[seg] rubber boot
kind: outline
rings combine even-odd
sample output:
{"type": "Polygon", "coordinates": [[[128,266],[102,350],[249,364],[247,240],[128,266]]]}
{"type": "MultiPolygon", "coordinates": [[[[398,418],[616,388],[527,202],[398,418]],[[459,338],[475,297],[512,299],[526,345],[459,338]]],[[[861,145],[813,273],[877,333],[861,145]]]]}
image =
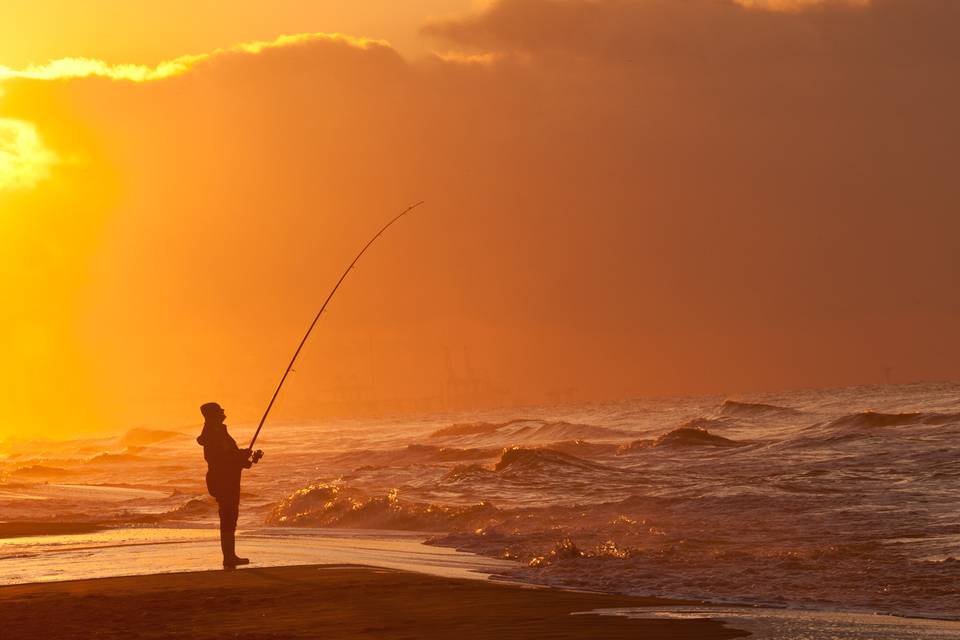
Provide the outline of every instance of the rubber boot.
{"type": "Polygon", "coordinates": [[[226,568],[233,568],[239,565],[244,565],[249,564],[249,559],[236,556],[235,551],[235,531],[221,531],[221,545],[223,556],[223,566],[226,568]]]}

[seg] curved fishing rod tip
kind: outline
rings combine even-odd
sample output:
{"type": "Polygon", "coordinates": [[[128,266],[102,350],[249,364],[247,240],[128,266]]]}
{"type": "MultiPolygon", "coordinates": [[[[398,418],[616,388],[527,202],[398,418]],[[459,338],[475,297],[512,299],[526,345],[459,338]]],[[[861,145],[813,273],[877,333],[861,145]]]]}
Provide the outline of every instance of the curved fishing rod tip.
{"type": "Polygon", "coordinates": [[[286,379],[290,373],[295,372],[294,365],[303,347],[320,317],[326,309],[341,284],[370,246],[391,226],[407,213],[425,202],[424,200],[420,200],[394,216],[367,242],[346,269],[329,294],[304,335],[279,382],[254,434],[249,447],[253,447],[286,379]]]}

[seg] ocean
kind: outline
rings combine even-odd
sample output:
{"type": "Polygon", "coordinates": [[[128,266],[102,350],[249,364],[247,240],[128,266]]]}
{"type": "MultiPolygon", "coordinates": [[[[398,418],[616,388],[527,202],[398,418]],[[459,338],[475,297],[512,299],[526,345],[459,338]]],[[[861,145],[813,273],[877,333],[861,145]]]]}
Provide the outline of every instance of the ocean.
{"type": "MultiPolygon", "coordinates": [[[[960,383],[938,383],[798,391],[745,396],[635,399],[612,403],[516,408],[426,416],[268,423],[257,446],[267,452],[261,464],[244,473],[240,527],[273,531],[295,528],[421,532],[431,545],[498,559],[498,573],[510,580],[615,593],[698,599],[716,603],[960,619],[960,459],[960,383]]],[[[56,442],[11,440],[0,443],[0,522],[76,523],[164,533],[210,527],[216,520],[216,505],[206,494],[199,422],[194,429],[132,430],[118,436],[56,442]]],[[[0,544],[0,575],[4,557],[20,557],[38,546],[28,537],[0,544]]],[[[230,425],[231,434],[242,444],[252,433],[251,425],[230,425]]],[[[18,578],[30,580],[30,564],[19,562],[18,578]]]]}

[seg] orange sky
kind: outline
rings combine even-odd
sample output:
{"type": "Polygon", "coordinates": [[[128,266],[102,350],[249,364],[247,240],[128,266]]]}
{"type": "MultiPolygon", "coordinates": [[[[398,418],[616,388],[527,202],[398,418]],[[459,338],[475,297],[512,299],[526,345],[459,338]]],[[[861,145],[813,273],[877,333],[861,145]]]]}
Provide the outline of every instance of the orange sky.
{"type": "Polygon", "coordinates": [[[302,331],[350,258],[384,220],[419,198],[428,203],[388,233],[347,281],[306,349],[277,410],[277,419],[444,406],[600,399],[653,394],[718,393],[884,381],[959,377],[956,155],[960,5],[926,0],[792,2],[523,0],[402,3],[293,3],[239,3],[227,16],[214,2],[157,3],[155,12],[100,0],[101,12],[78,12],[70,2],[6,2],[0,12],[0,336],[6,358],[0,374],[0,435],[66,435],[145,425],[175,427],[195,423],[198,404],[216,398],[236,422],[256,420],[302,331]],[[392,42],[314,35],[276,40],[279,35],[337,32],[392,42]],[[96,57],[100,62],[45,63],[59,57],[96,57]],[[449,384],[473,371],[474,389],[449,384]]]}
{"type": "Polygon", "coordinates": [[[306,2],[302,0],[236,0],[227,7],[222,0],[166,0],[162,2],[131,2],[127,0],[4,0],[0,9],[0,64],[17,67],[63,57],[84,56],[119,62],[155,63],[187,53],[197,53],[253,40],[271,40],[279,35],[309,32],[338,32],[387,40],[401,51],[414,56],[426,53],[432,47],[417,35],[426,20],[459,15],[488,4],[485,0],[313,0],[306,2]]]}

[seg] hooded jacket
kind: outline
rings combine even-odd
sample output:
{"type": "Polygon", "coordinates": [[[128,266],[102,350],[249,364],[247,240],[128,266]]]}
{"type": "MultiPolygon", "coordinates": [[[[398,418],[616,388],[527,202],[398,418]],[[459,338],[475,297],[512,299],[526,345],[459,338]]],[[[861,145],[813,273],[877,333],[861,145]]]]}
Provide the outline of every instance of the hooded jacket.
{"type": "Polygon", "coordinates": [[[245,450],[240,449],[233,438],[229,434],[225,425],[205,423],[202,431],[196,441],[203,446],[204,458],[208,465],[206,480],[208,491],[211,495],[217,498],[233,494],[239,494],[242,468],[249,468],[251,464],[245,450]]]}

